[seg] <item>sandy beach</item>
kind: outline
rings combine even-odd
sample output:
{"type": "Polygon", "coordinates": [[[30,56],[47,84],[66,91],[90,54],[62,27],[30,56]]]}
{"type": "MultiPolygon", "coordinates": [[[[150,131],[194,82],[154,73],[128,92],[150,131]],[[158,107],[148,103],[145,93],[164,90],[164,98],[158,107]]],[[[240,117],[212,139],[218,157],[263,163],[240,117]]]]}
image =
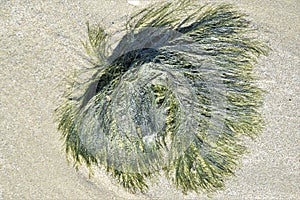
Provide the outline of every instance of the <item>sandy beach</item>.
{"type": "Polygon", "coordinates": [[[269,56],[260,58],[255,72],[259,78],[258,85],[267,91],[262,109],[266,124],[263,133],[254,140],[247,140],[246,145],[249,151],[242,159],[240,168],[236,172],[236,176],[229,178],[224,189],[208,197],[204,194],[190,194],[185,196],[161,176],[146,194],[131,194],[127,192],[103,172],[98,170],[93,178],[89,179],[86,171],[83,167],[77,172],[66,160],[62,141],[55,122],[54,111],[62,100],[63,92],[67,89],[66,80],[77,69],[89,64],[84,59],[86,55],[80,41],[86,39],[86,22],[103,24],[107,28],[114,30],[127,19],[130,14],[147,3],[142,1],[139,6],[129,5],[126,0],[44,1],[16,1],[0,0],[0,174],[0,199],[129,199],[227,199],[232,200],[249,199],[299,199],[300,191],[300,65],[300,0],[231,0],[223,1],[233,3],[236,8],[247,14],[255,26],[259,29],[260,35],[272,49],[269,56]]]}

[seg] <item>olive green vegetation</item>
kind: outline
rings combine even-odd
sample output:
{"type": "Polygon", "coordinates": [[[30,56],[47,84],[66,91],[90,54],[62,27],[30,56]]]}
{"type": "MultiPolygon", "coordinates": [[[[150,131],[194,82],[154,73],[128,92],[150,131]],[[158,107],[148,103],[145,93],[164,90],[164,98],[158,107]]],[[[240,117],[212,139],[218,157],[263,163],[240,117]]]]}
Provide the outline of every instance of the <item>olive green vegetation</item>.
{"type": "Polygon", "coordinates": [[[113,34],[109,34],[102,27],[88,25],[88,41],[83,43],[93,66],[81,73],[92,72],[91,78],[84,82],[74,81],[73,90],[66,95],[66,101],[57,110],[59,118],[59,129],[63,135],[68,158],[72,160],[76,168],[84,162],[90,169],[92,165],[104,167],[108,173],[130,192],[145,192],[148,188],[148,182],[152,177],[163,173],[185,194],[192,191],[212,192],[223,187],[226,177],[233,174],[241,155],[245,152],[245,148],[241,143],[241,135],[254,137],[261,132],[263,122],[258,110],[262,103],[262,91],[254,84],[255,78],[252,73],[253,68],[258,56],[267,54],[268,48],[262,42],[255,38],[255,30],[245,16],[227,4],[201,6],[195,1],[176,1],[158,6],[153,5],[133,15],[126,25],[124,35],[113,48],[113,34]]]}

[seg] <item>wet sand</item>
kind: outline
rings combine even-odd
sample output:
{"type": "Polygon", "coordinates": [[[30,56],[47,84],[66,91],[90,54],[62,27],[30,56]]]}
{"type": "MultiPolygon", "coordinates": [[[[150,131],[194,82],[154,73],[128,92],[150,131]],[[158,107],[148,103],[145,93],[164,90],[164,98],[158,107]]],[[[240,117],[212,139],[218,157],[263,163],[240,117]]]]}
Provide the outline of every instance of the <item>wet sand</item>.
{"type": "MultiPolygon", "coordinates": [[[[66,77],[71,76],[75,69],[79,69],[88,63],[84,60],[85,52],[79,40],[86,39],[86,21],[93,23],[100,22],[111,29],[116,29],[119,23],[126,20],[131,12],[139,8],[133,6],[122,0],[52,1],[0,1],[0,89],[1,93],[0,102],[0,199],[210,199],[204,194],[190,194],[186,196],[177,191],[163,178],[159,178],[146,195],[132,195],[125,191],[101,171],[97,171],[94,178],[88,179],[84,167],[78,173],[66,161],[60,134],[56,129],[57,125],[54,121],[54,109],[59,105],[62,95],[66,88],[66,77]]],[[[296,0],[273,1],[269,0],[227,0],[248,15],[272,49],[269,56],[259,59],[256,72],[260,79],[258,84],[267,91],[262,112],[265,117],[266,125],[264,132],[255,141],[247,140],[246,144],[249,150],[248,154],[243,157],[241,166],[236,172],[236,176],[229,178],[224,189],[211,196],[212,199],[299,199],[300,193],[300,167],[299,163],[300,141],[300,36],[300,2],[296,0]]],[[[139,7],[144,6],[142,1],[139,7]]]]}

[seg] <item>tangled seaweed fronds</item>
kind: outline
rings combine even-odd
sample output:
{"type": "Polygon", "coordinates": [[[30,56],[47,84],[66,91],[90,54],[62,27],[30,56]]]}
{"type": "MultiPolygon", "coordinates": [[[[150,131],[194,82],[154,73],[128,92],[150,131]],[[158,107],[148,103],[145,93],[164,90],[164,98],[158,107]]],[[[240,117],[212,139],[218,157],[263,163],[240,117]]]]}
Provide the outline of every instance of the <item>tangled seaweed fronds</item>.
{"type": "Polygon", "coordinates": [[[239,158],[246,149],[240,142],[240,135],[255,137],[262,129],[262,118],[258,111],[262,102],[262,91],[253,83],[255,79],[252,73],[253,68],[259,55],[266,55],[268,48],[260,41],[251,36],[255,31],[243,14],[236,11],[229,4],[199,6],[195,1],[177,1],[157,6],[153,5],[133,15],[126,25],[126,34],[121,38],[116,47],[112,49],[111,35],[107,34],[103,28],[88,26],[88,41],[82,43],[91,57],[94,73],[86,83],[75,83],[74,91],[67,95],[65,103],[57,110],[59,118],[59,130],[62,131],[68,157],[73,159],[76,167],[84,162],[90,168],[92,164],[103,166],[119,183],[132,192],[145,191],[149,188],[145,180],[163,171],[185,194],[190,191],[202,191],[211,192],[223,187],[226,176],[233,174],[239,158]]]}

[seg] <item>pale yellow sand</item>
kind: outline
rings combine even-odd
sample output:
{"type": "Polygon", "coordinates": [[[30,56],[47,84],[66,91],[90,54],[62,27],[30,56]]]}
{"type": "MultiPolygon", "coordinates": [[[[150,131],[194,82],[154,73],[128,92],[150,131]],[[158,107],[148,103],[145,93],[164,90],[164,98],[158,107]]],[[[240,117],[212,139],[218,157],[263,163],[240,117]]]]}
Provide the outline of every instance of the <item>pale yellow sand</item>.
{"type": "MultiPolygon", "coordinates": [[[[111,22],[125,21],[129,13],[136,8],[124,0],[50,1],[12,1],[0,0],[0,89],[1,93],[0,104],[0,199],[152,199],[208,199],[204,194],[197,195],[193,194],[185,196],[175,190],[167,181],[162,178],[158,180],[158,185],[154,185],[146,195],[132,195],[128,193],[112,181],[102,172],[97,172],[95,178],[88,180],[84,169],[78,172],[67,164],[61,141],[54,122],[53,113],[66,87],[62,84],[65,77],[71,74],[74,69],[78,69],[87,64],[83,59],[84,51],[80,43],[80,39],[86,39],[86,20],[92,23],[101,21],[112,29],[117,28],[111,22]]],[[[269,57],[260,59],[257,71],[261,80],[258,84],[268,91],[262,111],[266,119],[266,128],[262,135],[255,141],[247,141],[250,153],[243,158],[241,168],[236,172],[236,176],[229,179],[224,190],[212,196],[213,199],[299,199],[300,195],[299,141],[300,127],[300,93],[299,89],[300,81],[300,36],[300,0],[231,0],[238,8],[249,14],[256,25],[273,50],[269,57]]]]}

